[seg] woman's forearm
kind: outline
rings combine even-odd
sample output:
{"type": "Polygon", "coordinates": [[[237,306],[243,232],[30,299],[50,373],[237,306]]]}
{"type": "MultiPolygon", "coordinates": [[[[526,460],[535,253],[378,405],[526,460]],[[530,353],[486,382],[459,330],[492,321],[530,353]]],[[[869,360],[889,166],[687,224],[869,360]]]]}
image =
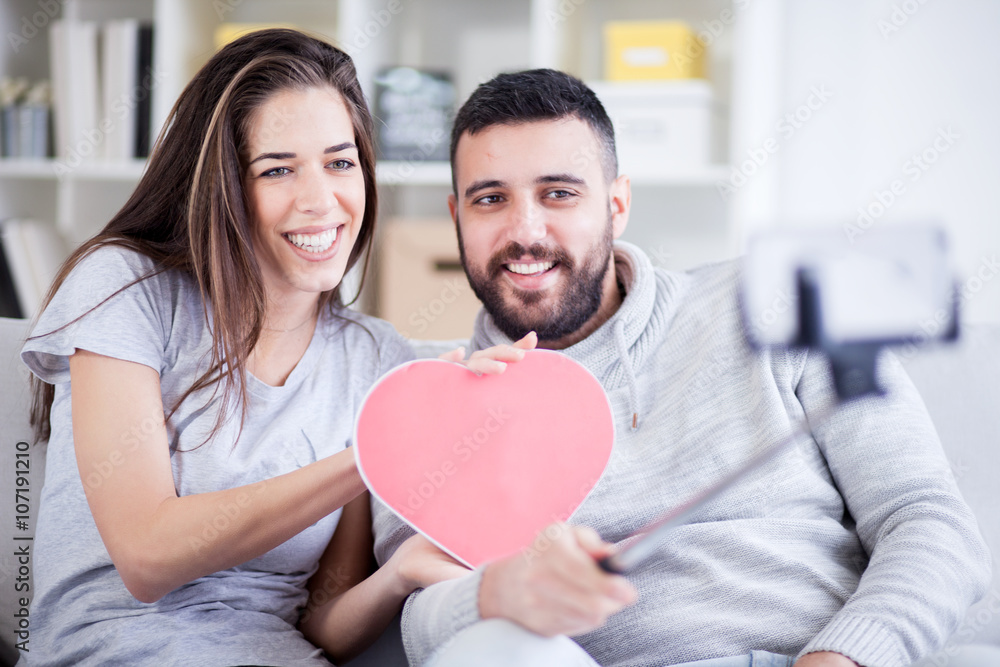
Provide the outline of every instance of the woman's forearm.
{"type": "Polygon", "coordinates": [[[405,582],[390,562],[367,578],[344,593],[317,607],[307,609],[299,625],[304,636],[325,651],[338,663],[355,657],[377,639],[400,609],[413,587],[405,582]]]}
{"type": "Polygon", "coordinates": [[[161,503],[151,517],[139,527],[139,534],[131,535],[123,563],[115,562],[132,594],[144,602],[154,601],[172,590],[199,577],[233,567],[271,550],[350,501],[364,490],[350,449],[299,469],[271,479],[223,491],[168,498],[161,503]]]}

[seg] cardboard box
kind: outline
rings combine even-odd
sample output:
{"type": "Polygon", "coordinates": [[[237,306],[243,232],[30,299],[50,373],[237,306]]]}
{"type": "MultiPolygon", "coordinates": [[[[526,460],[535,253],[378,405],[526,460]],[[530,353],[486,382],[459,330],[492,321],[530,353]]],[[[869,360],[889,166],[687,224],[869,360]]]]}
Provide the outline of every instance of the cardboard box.
{"type": "Polygon", "coordinates": [[[589,84],[598,96],[614,124],[620,173],[636,177],[655,177],[664,173],[708,165],[711,160],[712,92],[709,82],[699,79],[656,82],[593,82],[589,84]]]}
{"type": "Polygon", "coordinates": [[[393,324],[404,337],[424,339],[442,339],[471,338],[474,320],[481,305],[468,283],[460,262],[455,228],[450,219],[400,219],[386,221],[379,246],[379,316],[393,324]]]}
{"type": "Polygon", "coordinates": [[[604,25],[605,59],[605,78],[610,81],[656,80],[670,79],[705,78],[706,46],[686,23],[674,21],[622,21],[608,23],[604,25]]]}

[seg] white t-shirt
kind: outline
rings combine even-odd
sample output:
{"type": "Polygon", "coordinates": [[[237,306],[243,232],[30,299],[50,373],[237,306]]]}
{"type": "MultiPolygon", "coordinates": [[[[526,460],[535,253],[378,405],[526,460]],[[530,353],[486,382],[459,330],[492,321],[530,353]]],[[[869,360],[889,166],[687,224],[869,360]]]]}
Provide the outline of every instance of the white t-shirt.
{"type": "MultiPolygon", "coordinates": [[[[22,655],[22,665],[327,665],[320,652],[294,628],[307,599],[306,585],[338,522],[340,511],[331,514],[273,550],[239,566],[202,577],[149,604],[138,602],[125,588],[95,527],[82,484],[115,484],[115,456],[81,475],[74,456],[68,358],[77,348],[149,366],[159,372],[164,406],[167,411],[206,369],[211,338],[195,280],[179,271],[164,271],[114,294],[122,287],[155,271],[153,260],[120,247],[104,247],[89,255],[73,270],[37,323],[21,357],[38,377],[55,385],[46,473],[34,546],[30,649],[22,655]]],[[[168,424],[175,489],[181,496],[242,486],[289,472],[345,449],[352,439],[354,417],[367,390],[382,373],[413,357],[408,344],[385,322],[345,310],[335,317],[325,312],[305,353],[282,387],[274,387],[249,376],[249,408],[240,434],[238,419],[231,419],[211,442],[201,445],[215,423],[219,401],[209,402],[211,387],[186,398],[168,424]]],[[[229,518],[222,515],[190,543],[192,559],[225,527],[229,518]]],[[[121,435],[121,457],[147,444],[141,429],[152,427],[152,419],[121,435]]]]}

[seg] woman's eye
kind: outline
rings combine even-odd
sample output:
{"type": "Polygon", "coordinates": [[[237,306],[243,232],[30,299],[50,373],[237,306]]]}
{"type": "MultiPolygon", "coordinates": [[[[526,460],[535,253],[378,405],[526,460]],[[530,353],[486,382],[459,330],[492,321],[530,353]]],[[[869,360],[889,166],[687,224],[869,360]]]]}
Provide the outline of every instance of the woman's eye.
{"type": "Polygon", "coordinates": [[[291,172],[287,167],[277,167],[266,171],[261,174],[261,177],[266,177],[270,178],[283,176],[291,172]]]}
{"type": "Polygon", "coordinates": [[[339,159],[331,162],[329,166],[336,170],[341,171],[350,169],[354,167],[354,163],[350,160],[346,159],[339,159]]]}

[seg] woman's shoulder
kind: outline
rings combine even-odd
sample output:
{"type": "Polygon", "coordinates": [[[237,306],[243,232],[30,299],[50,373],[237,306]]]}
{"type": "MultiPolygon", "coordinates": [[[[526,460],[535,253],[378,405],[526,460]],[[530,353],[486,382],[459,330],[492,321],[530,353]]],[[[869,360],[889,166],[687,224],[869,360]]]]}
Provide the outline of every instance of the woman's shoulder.
{"type": "Polygon", "coordinates": [[[328,331],[344,337],[345,346],[354,353],[369,352],[378,360],[383,372],[397,365],[413,358],[413,351],[408,341],[388,322],[379,318],[344,307],[334,309],[325,319],[328,331]]]}
{"type": "Polygon", "coordinates": [[[60,287],[82,283],[86,285],[89,292],[96,296],[109,289],[113,291],[146,281],[150,281],[159,287],[171,284],[176,285],[185,281],[178,271],[166,269],[151,257],[134,248],[116,243],[104,243],[90,250],[77,261],[60,287]]]}
{"type": "Polygon", "coordinates": [[[160,371],[164,354],[177,318],[178,309],[191,307],[187,292],[190,288],[176,271],[168,271],[149,256],[130,248],[112,244],[104,244],[89,251],[76,262],[39,316],[31,335],[22,350],[22,358],[37,375],[47,382],[54,384],[68,380],[68,358],[79,348],[106,356],[142,363],[160,371]]]}

